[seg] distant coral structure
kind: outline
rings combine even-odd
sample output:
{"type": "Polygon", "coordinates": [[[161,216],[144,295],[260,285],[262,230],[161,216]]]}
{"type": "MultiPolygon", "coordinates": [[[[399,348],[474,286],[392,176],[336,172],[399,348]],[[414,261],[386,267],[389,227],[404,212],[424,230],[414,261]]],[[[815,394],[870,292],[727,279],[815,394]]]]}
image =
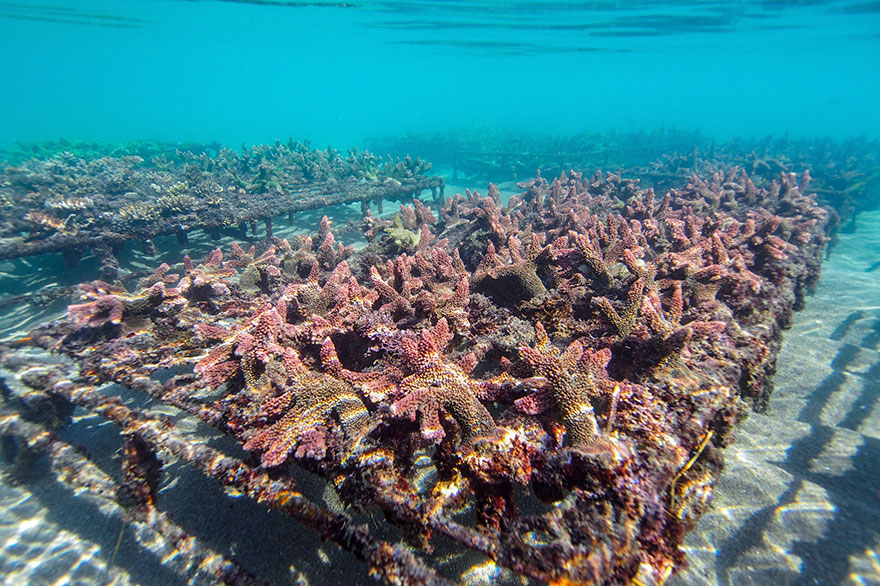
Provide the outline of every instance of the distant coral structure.
{"type": "Polygon", "coordinates": [[[345,155],[331,148],[321,150],[293,141],[244,148],[240,152],[215,146],[138,143],[117,146],[114,156],[95,156],[92,144],[63,142],[34,146],[21,153],[14,165],[0,165],[0,260],[60,251],[72,266],[89,250],[99,256],[107,280],[116,279],[116,251],[130,241],[148,241],[165,234],[175,234],[183,246],[187,244],[189,233],[200,228],[217,240],[224,232],[246,237],[249,229],[254,236],[260,224],[271,238],[274,218],[298,211],[357,201],[367,210],[371,202],[408,199],[428,188],[441,195],[444,180],[429,176],[430,164],[410,157],[384,160],[367,151],[351,150],[345,155]]]}

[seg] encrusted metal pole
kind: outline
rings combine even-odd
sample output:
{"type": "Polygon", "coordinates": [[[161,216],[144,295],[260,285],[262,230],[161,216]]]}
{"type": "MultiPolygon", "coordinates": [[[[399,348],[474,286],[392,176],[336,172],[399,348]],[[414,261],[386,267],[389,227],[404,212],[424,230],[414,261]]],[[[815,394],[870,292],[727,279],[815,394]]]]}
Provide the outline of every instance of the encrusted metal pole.
{"type": "Polygon", "coordinates": [[[403,545],[395,545],[374,539],[366,526],[354,525],[347,517],[333,513],[312,502],[296,490],[292,479],[272,478],[265,472],[257,470],[202,443],[190,441],[175,430],[171,422],[124,406],[120,398],[107,396],[90,386],[70,380],[62,365],[47,365],[20,357],[0,345],[0,364],[19,370],[21,381],[29,387],[62,397],[120,426],[126,434],[134,435],[156,451],[178,458],[196,467],[222,484],[282,512],[317,531],[323,538],[335,542],[369,565],[373,574],[391,584],[426,586],[449,584],[403,545]]]}
{"type": "Polygon", "coordinates": [[[120,518],[135,529],[131,533],[142,547],[155,555],[167,566],[182,575],[195,571],[219,582],[234,586],[260,586],[266,584],[236,562],[216,552],[178,526],[166,514],[152,506],[126,506],[120,502],[120,495],[130,492],[124,489],[73,446],[58,439],[55,434],[41,425],[23,420],[20,415],[12,413],[0,416],[0,437],[13,437],[29,449],[43,454],[48,459],[53,473],[59,482],[76,493],[101,505],[101,510],[120,518]]]}

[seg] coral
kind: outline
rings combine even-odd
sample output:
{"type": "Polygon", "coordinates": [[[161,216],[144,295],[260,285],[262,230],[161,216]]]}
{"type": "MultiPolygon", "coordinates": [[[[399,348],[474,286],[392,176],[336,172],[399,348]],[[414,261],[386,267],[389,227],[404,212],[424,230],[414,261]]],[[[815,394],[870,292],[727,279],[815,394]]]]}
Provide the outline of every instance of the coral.
{"type": "Polygon", "coordinates": [[[238,283],[241,288],[248,292],[255,292],[268,287],[268,280],[273,277],[280,277],[281,273],[280,265],[282,260],[276,255],[276,249],[274,245],[270,246],[261,254],[257,257],[256,246],[252,245],[247,252],[234,242],[231,247],[234,259],[223,262],[223,268],[244,269],[239,276],[238,283]]]}
{"type": "Polygon", "coordinates": [[[47,213],[36,211],[32,211],[24,214],[24,219],[35,226],[39,226],[41,230],[51,233],[57,232],[60,233],[75,233],[76,229],[71,221],[74,215],[69,216],[64,220],[47,213]]]}
{"type": "Polygon", "coordinates": [[[607,280],[612,279],[609,270],[620,259],[621,255],[633,252],[628,248],[634,246],[636,242],[626,221],[618,221],[615,216],[609,214],[606,225],[599,223],[584,232],[569,231],[569,235],[574,241],[577,248],[583,255],[585,263],[590,266],[594,273],[601,278],[607,280]]]}
{"type": "Polygon", "coordinates": [[[512,236],[507,240],[507,246],[500,254],[496,252],[494,245],[490,242],[483,260],[473,277],[474,289],[497,299],[503,305],[515,304],[546,295],[548,291],[538,273],[540,266],[549,262],[550,256],[549,247],[542,247],[541,237],[534,233],[524,254],[518,237],[512,236]]]}
{"type": "Polygon", "coordinates": [[[271,191],[283,192],[284,190],[281,176],[278,170],[270,163],[264,160],[258,167],[256,176],[254,177],[253,182],[246,187],[247,190],[254,193],[265,193],[271,191]]]}
{"type": "MultiPolygon", "coordinates": [[[[38,149],[34,155],[52,155],[45,158],[28,157],[18,166],[0,166],[0,256],[5,258],[88,249],[117,249],[127,241],[151,240],[161,235],[175,234],[182,246],[188,246],[188,232],[201,228],[215,239],[231,229],[245,234],[249,225],[254,233],[258,222],[265,223],[267,239],[271,239],[273,218],[342,203],[410,199],[424,189],[442,190],[443,179],[426,175],[431,166],[416,158],[378,162],[374,171],[365,176],[359,158],[345,159],[330,149],[318,150],[292,140],[289,144],[257,145],[239,152],[218,148],[210,155],[202,145],[191,145],[195,152],[174,148],[160,153],[161,145],[135,151],[149,156],[127,155],[125,146],[110,156],[83,158],[70,152],[38,149]]],[[[420,209],[419,217],[430,217],[420,209]]],[[[253,287],[249,275],[245,284],[253,287]]]]}
{"type": "Polygon", "coordinates": [[[319,459],[325,458],[327,447],[324,425],[334,413],[346,438],[352,439],[365,432],[371,423],[372,418],[353,387],[329,375],[313,373],[303,370],[295,376],[278,401],[288,403],[281,418],[275,423],[251,436],[244,444],[243,449],[262,452],[261,461],[263,466],[269,467],[281,465],[296,446],[296,457],[319,459]]]}
{"type": "Polygon", "coordinates": [[[391,404],[391,413],[396,416],[405,417],[414,420],[419,415],[421,433],[425,438],[439,442],[446,434],[440,421],[440,411],[447,413],[456,421],[465,439],[494,430],[495,424],[486,407],[478,399],[487,396],[486,385],[472,380],[462,366],[443,359],[443,352],[452,337],[445,319],[440,319],[432,329],[421,330],[417,341],[409,337],[401,338],[399,348],[399,356],[404,362],[404,366],[410,373],[398,384],[403,397],[391,404]]]}
{"type": "Polygon", "coordinates": [[[210,389],[215,389],[241,372],[247,389],[260,389],[266,392],[272,380],[273,371],[269,366],[275,362],[283,362],[287,354],[278,341],[284,319],[274,306],[266,305],[247,323],[233,333],[201,324],[196,324],[196,331],[203,337],[225,337],[229,335],[231,339],[216,347],[196,364],[194,368],[195,372],[201,375],[203,381],[210,389]]]}
{"type": "Polygon", "coordinates": [[[580,342],[574,341],[561,353],[550,341],[542,325],[538,323],[535,327],[536,343],[534,347],[524,346],[520,349],[520,355],[536,374],[548,380],[547,392],[530,396],[517,402],[517,406],[524,411],[535,414],[547,409],[547,398],[559,409],[561,420],[566,430],[566,445],[581,446],[596,441],[599,431],[591,401],[600,391],[601,380],[599,374],[610,359],[610,353],[607,349],[596,352],[585,350],[580,342]]]}
{"type": "Polygon", "coordinates": [[[230,279],[238,273],[233,269],[224,268],[222,263],[223,255],[221,249],[215,249],[200,265],[194,265],[192,261],[188,255],[184,257],[183,262],[186,273],[181,279],[177,288],[183,296],[191,300],[207,300],[213,297],[220,297],[227,296],[231,293],[230,288],[231,283],[230,279]]]}
{"type": "Polygon", "coordinates": [[[599,297],[594,299],[595,304],[599,307],[607,318],[613,325],[620,337],[626,337],[631,333],[638,315],[639,309],[642,304],[642,297],[645,285],[643,279],[637,279],[628,290],[626,300],[621,312],[618,312],[607,298],[603,297],[599,297]]]}
{"type": "Polygon", "coordinates": [[[68,314],[71,320],[78,325],[98,328],[107,324],[120,325],[125,317],[141,316],[154,312],[162,316],[172,315],[182,310],[185,301],[174,288],[166,288],[164,281],[157,281],[150,286],[131,294],[119,283],[112,285],[102,281],[95,281],[81,286],[85,303],[68,305],[68,314]]]}
{"type": "Polygon", "coordinates": [[[390,254],[397,254],[407,251],[411,252],[417,248],[420,242],[420,234],[405,228],[399,216],[396,216],[392,226],[383,229],[383,233],[380,246],[383,252],[390,254]]]}
{"type": "Polygon", "coordinates": [[[358,389],[359,395],[366,398],[371,404],[380,404],[387,401],[389,397],[398,395],[397,385],[405,376],[403,370],[398,367],[389,365],[379,371],[352,371],[344,367],[340,360],[334,343],[331,338],[327,337],[322,345],[320,354],[323,367],[329,373],[338,378],[347,382],[358,389]]]}
{"type": "Polygon", "coordinates": [[[148,289],[157,283],[162,282],[165,286],[170,286],[178,282],[180,277],[176,274],[170,272],[170,267],[167,263],[163,263],[150,275],[138,280],[138,287],[142,289],[148,289]]]}
{"type": "Polygon", "coordinates": [[[79,325],[84,325],[92,327],[99,327],[107,323],[118,324],[122,322],[124,307],[119,296],[109,293],[111,287],[104,282],[93,283],[93,288],[85,293],[93,300],[80,304],[75,304],[68,306],[68,315],[73,322],[79,325]]]}
{"type": "MultiPolygon", "coordinates": [[[[368,245],[357,252],[337,241],[325,216],[315,234],[286,241],[268,235],[249,246],[234,245],[226,257],[217,249],[198,265],[186,256],[182,267],[161,265],[132,291],[103,282],[84,286],[84,302],[72,306],[68,318],[33,331],[30,341],[66,353],[91,387],[112,381],[179,408],[239,440],[258,455],[269,476],[236,460],[223,479],[295,512],[353,549],[353,520],[332,517],[333,531],[315,521],[325,509],[285,507],[301,498],[292,490],[272,501],[277,486],[291,487],[294,464],[326,480],[342,502],[361,511],[380,510],[412,546],[430,550],[437,538],[484,555],[523,578],[545,583],[661,583],[684,563],[682,536],[707,505],[737,419],[750,402],[759,407],[768,395],[782,328],[817,276],[830,214],[801,193],[797,178],[785,177],[758,185],[741,172],[712,172],[687,178],[661,197],[620,174],[567,172],[552,180],[537,175],[504,205],[498,188],[445,198],[436,193],[437,216],[416,200],[391,219],[364,215],[368,245]],[[405,250],[380,247],[388,228],[411,234],[405,250]]],[[[240,178],[228,198],[245,197],[264,160],[289,159],[290,167],[277,167],[284,190],[309,177],[332,177],[349,164],[365,182],[386,172],[372,156],[280,144],[187,161],[182,177],[155,169],[158,194],[191,193],[215,167],[240,178]]],[[[56,388],[39,369],[27,372],[30,383],[66,397],[95,397],[73,383],[56,388]]],[[[403,560],[402,549],[382,545],[380,561],[368,551],[356,550],[375,567],[388,568],[382,560],[403,560]]],[[[132,470],[142,502],[151,495],[145,474],[132,470]]],[[[113,167],[113,185],[123,190],[117,209],[127,204],[124,178],[113,167]]],[[[416,161],[403,161],[392,173],[403,175],[420,169],[416,161]]],[[[423,575],[418,565],[407,562],[405,582],[423,575]]],[[[102,412],[117,418],[122,405],[102,412]]]]}

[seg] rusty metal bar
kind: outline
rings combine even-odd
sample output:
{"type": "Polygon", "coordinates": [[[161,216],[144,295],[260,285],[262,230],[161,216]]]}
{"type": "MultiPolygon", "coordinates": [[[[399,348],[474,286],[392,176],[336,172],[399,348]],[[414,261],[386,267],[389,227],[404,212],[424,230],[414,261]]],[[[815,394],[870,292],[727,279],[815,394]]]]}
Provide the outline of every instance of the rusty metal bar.
{"type": "Polygon", "coordinates": [[[158,452],[176,457],[194,466],[223,485],[280,511],[315,530],[325,539],[335,542],[369,565],[371,572],[391,584],[432,586],[449,583],[404,547],[373,539],[366,526],[354,525],[348,518],[323,509],[298,492],[292,480],[285,478],[275,478],[203,444],[190,441],[175,430],[170,422],[124,406],[118,397],[108,397],[91,386],[71,381],[61,365],[42,365],[33,360],[25,361],[0,345],[0,364],[19,368],[21,381],[29,387],[61,397],[120,426],[125,433],[134,434],[158,452]]]}
{"type": "Polygon", "coordinates": [[[24,420],[19,414],[10,413],[0,416],[0,436],[10,436],[16,438],[29,448],[45,455],[57,480],[78,495],[82,495],[102,505],[102,510],[109,511],[136,529],[133,534],[142,547],[157,556],[162,564],[181,574],[188,574],[195,571],[207,577],[232,586],[259,586],[265,583],[243,568],[235,561],[216,552],[173,522],[168,515],[152,506],[126,507],[118,501],[123,488],[108,475],[94,464],[75,447],[57,438],[55,434],[41,425],[24,420]]]}

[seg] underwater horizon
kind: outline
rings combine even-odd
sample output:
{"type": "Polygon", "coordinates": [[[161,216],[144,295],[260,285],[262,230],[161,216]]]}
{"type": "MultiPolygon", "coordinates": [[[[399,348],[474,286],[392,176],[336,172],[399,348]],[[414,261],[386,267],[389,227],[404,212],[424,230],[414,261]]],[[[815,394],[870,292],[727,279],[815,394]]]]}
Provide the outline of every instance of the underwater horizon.
{"type": "Polygon", "coordinates": [[[230,147],[292,137],[339,148],[361,144],[366,137],[404,132],[492,128],[566,135],[587,131],[650,131],[664,127],[695,131],[720,140],[774,136],[844,139],[880,135],[880,122],[871,107],[880,101],[878,10],[875,3],[854,1],[802,2],[459,2],[251,2],[152,0],[4,3],[0,4],[0,39],[4,68],[0,122],[0,149],[9,149],[13,142],[63,138],[108,142],[143,139],[218,142],[230,147]]]}
{"type": "Polygon", "coordinates": [[[0,3],[0,451],[0,585],[401,585],[880,585],[880,6],[875,0],[597,1],[515,0],[20,0],[0,3]]]}

